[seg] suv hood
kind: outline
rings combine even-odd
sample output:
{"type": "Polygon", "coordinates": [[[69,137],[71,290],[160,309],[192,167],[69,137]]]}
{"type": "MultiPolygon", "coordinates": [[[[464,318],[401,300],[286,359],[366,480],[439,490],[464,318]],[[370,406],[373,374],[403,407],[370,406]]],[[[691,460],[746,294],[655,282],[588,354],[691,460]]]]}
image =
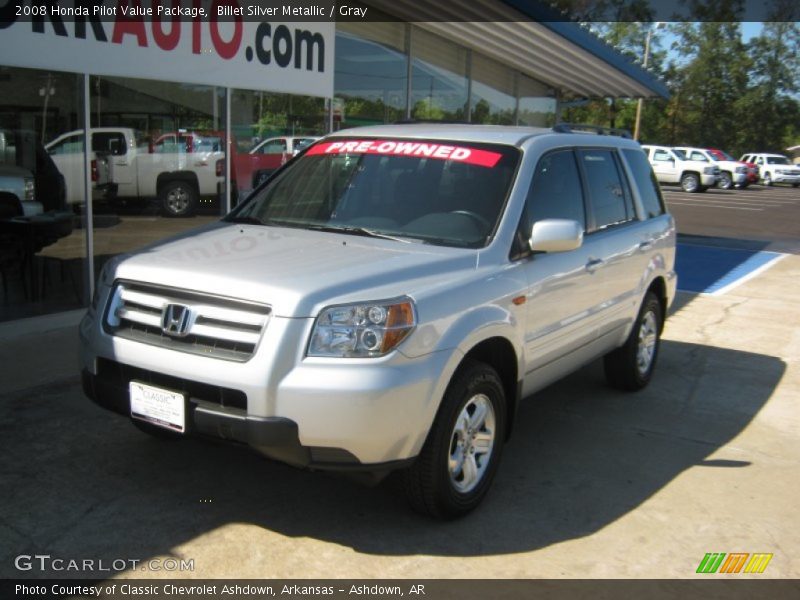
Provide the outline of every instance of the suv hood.
{"type": "Polygon", "coordinates": [[[426,289],[441,281],[443,276],[454,277],[458,271],[476,269],[477,251],[325,232],[242,224],[217,223],[156,244],[118,262],[114,278],[143,282],[257,302],[270,305],[276,317],[314,317],[325,306],[339,303],[385,299],[426,289]]]}

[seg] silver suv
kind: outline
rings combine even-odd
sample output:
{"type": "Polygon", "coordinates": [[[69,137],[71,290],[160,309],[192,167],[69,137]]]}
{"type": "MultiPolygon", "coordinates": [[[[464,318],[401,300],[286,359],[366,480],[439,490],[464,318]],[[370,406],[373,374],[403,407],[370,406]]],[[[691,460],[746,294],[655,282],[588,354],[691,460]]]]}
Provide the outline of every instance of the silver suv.
{"type": "Polygon", "coordinates": [[[366,473],[376,478],[402,468],[410,502],[419,510],[440,517],[454,517],[472,510],[488,492],[521,399],[601,356],[610,384],[629,391],[645,387],[653,375],[663,323],[676,289],[674,219],[666,212],[656,179],[638,143],[621,137],[532,128],[425,124],[349,129],[322,139],[299,154],[222,221],[110,262],[102,271],[93,303],[81,325],[83,378],[86,393],[96,403],[131,417],[135,425],[155,435],[202,435],[242,442],[271,458],[301,467],[366,473]]]}

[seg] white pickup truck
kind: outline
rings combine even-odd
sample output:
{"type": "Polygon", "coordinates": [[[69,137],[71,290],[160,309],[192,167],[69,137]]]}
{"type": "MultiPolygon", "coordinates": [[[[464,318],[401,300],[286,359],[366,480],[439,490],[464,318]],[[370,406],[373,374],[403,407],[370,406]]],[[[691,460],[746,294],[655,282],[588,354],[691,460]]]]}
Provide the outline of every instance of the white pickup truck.
{"type": "Polygon", "coordinates": [[[664,184],[679,184],[684,191],[692,193],[705,191],[716,184],[720,173],[719,167],[703,162],[688,160],[683,152],[677,149],[664,146],[643,145],[641,147],[646,154],[658,181],[664,184]]]}
{"type": "MultiPolygon", "coordinates": [[[[63,177],[66,188],[66,201],[68,205],[75,207],[81,205],[84,201],[84,193],[85,187],[83,166],[84,154],[84,139],[83,130],[62,134],[44,146],[63,177]]],[[[92,200],[98,200],[106,197],[112,184],[111,164],[109,154],[101,148],[96,148],[97,140],[93,139],[90,160],[91,164],[92,200]]]]}
{"type": "Polygon", "coordinates": [[[738,161],[726,159],[704,148],[690,147],[677,147],[676,149],[682,151],[689,160],[706,163],[710,165],[716,164],[720,170],[718,182],[718,187],[725,190],[728,190],[734,187],[746,187],[747,183],[747,168],[745,164],[738,161]]]}
{"type": "MultiPolygon", "coordinates": [[[[224,182],[224,151],[220,144],[201,145],[188,153],[184,145],[176,142],[174,137],[164,136],[155,144],[149,145],[135,129],[120,127],[98,127],[91,130],[93,150],[109,157],[111,181],[104,195],[108,199],[135,200],[157,198],[163,215],[171,217],[186,217],[194,214],[201,199],[218,198],[224,182]]],[[[63,174],[73,169],[68,162],[81,160],[81,153],[58,152],[68,139],[82,138],[83,131],[73,131],[58,138],[47,146],[60,166],[64,165],[63,174]]]]}

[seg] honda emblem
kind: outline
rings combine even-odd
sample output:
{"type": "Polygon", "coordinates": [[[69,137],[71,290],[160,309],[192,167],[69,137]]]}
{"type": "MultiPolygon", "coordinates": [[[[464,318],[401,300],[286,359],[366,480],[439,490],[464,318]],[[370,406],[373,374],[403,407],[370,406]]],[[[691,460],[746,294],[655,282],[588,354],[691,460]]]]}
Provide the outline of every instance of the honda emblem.
{"type": "Polygon", "coordinates": [[[163,332],[169,335],[177,337],[185,337],[188,333],[190,318],[190,312],[189,308],[183,305],[173,304],[169,304],[164,309],[162,315],[162,328],[163,332]]]}

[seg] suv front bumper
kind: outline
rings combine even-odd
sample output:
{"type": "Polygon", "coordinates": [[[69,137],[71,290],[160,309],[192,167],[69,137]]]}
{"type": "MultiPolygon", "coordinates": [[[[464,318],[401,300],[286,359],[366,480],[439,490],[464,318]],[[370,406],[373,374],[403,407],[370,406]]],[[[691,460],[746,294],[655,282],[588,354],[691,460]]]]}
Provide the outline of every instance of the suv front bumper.
{"type": "Polygon", "coordinates": [[[272,318],[256,352],[248,362],[238,363],[178,352],[107,335],[93,317],[86,316],[81,326],[84,392],[98,405],[129,416],[129,384],[132,379],[186,395],[186,428],[189,435],[198,434],[243,443],[268,457],[300,467],[376,471],[401,465],[418,455],[438,408],[449,363],[455,357],[449,352],[438,352],[411,360],[397,351],[378,359],[303,358],[303,347],[314,320],[272,318]]]}

